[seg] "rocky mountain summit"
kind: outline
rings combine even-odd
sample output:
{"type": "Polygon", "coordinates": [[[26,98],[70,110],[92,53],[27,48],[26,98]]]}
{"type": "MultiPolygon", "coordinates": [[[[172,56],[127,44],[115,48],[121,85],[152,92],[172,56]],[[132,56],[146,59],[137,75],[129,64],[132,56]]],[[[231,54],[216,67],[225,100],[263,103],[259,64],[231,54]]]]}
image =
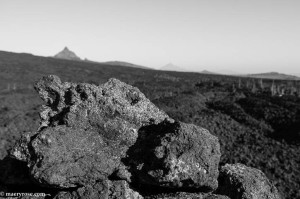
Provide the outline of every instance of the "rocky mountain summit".
{"type": "Polygon", "coordinates": [[[66,47],[62,50],[62,51],[55,55],[54,58],[63,59],[70,60],[79,61],[81,60],[75,53],[71,51],[66,47]]]}
{"type": "MultiPolygon", "coordinates": [[[[94,198],[113,199],[117,198],[132,199],[150,199],[154,198],[163,199],[188,198],[211,199],[280,199],[278,191],[261,171],[241,164],[222,165],[219,173],[220,149],[219,139],[203,128],[190,124],[175,121],[164,112],[160,110],[137,89],[116,79],[111,79],[104,84],[97,86],[92,84],[63,82],[56,76],[51,75],[41,79],[36,83],[35,88],[45,103],[40,113],[41,121],[39,129],[35,132],[28,132],[23,135],[11,152],[12,157],[27,164],[31,179],[23,183],[30,183],[53,190],[54,195],[44,197],[60,199],[73,198],[94,198]]],[[[12,176],[7,176],[0,178],[3,182],[12,176]]]]}

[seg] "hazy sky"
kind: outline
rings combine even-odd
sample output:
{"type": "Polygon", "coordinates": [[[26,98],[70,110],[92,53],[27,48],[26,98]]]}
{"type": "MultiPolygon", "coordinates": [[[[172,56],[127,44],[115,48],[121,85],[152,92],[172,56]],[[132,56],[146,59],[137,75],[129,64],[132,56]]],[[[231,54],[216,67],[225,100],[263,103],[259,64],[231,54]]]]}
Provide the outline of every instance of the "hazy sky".
{"type": "Polygon", "coordinates": [[[170,62],[181,67],[192,70],[233,71],[240,73],[248,73],[274,71],[289,73],[300,73],[300,0],[294,0],[141,0],[47,0],[0,0],[0,50],[19,52],[27,52],[38,55],[51,56],[62,50],[66,46],[82,58],[98,61],[120,60],[151,67],[158,68],[170,62]]]}

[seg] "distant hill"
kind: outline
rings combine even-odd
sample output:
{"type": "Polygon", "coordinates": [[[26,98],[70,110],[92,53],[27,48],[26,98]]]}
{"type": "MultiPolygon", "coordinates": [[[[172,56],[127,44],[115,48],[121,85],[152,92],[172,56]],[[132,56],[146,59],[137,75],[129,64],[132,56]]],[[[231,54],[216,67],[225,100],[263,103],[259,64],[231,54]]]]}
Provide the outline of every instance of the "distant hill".
{"type": "Polygon", "coordinates": [[[300,77],[300,73],[294,73],[293,75],[298,76],[296,77],[300,77]]]}
{"type": "Polygon", "coordinates": [[[237,75],[241,74],[239,73],[238,72],[226,69],[221,69],[223,70],[219,70],[215,72],[219,74],[230,75],[237,75]]]}
{"type": "Polygon", "coordinates": [[[85,62],[96,63],[109,65],[116,66],[122,66],[136,68],[144,69],[148,69],[153,70],[152,68],[144,66],[134,64],[126,62],[120,61],[114,61],[100,62],[88,60],[86,57],[84,60],[85,62]]]}
{"type": "Polygon", "coordinates": [[[171,63],[168,64],[160,68],[160,70],[169,71],[177,71],[182,72],[186,71],[186,70],[182,68],[171,63]]]}
{"type": "Polygon", "coordinates": [[[134,64],[126,62],[120,61],[112,61],[102,62],[92,61],[86,58],[83,60],[82,60],[73,52],[66,47],[62,50],[62,51],[55,55],[54,58],[64,59],[69,60],[77,61],[81,61],[93,63],[97,63],[116,66],[121,66],[137,68],[146,69],[151,69],[151,68],[134,64]]]}
{"type": "Polygon", "coordinates": [[[71,60],[77,61],[81,61],[81,60],[75,53],[71,51],[66,47],[62,50],[62,51],[55,55],[54,58],[62,59],[71,60]]]}
{"type": "Polygon", "coordinates": [[[200,73],[205,74],[219,74],[217,73],[206,70],[202,70],[204,71],[200,71],[200,73]]]}
{"type": "Polygon", "coordinates": [[[126,62],[120,61],[110,61],[106,62],[102,62],[100,63],[112,65],[123,66],[136,68],[147,69],[151,69],[153,68],[138,65],[126,62]]]}
{"type": "Polygon", "coordinates": [[[289,80],[300,80],[300,77],[298,77],[293,75],[289,75],[281,73],[275,72],[269,72],[267,73],[253,74],[245,75],[248,77],[257,78],[268,79],[272,79],[289,80]]]}

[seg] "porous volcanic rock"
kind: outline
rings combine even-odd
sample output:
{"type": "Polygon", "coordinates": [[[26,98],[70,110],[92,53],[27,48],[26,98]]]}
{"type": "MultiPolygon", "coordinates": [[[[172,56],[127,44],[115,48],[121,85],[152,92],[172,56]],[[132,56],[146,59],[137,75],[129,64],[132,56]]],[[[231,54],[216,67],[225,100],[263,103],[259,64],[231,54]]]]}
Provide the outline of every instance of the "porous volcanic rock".
{"type": "Polygon", "coordinates": [[[41,125],[38,132],[27,133],[23,135],[21,139],[12,151],[12,156],[27,163],[30,169],[31,174],[39,183],[53,187],[63,188],[76,187],[95,183],[98,180],[103,180],[107,179],[109,175],[115,172],[120,168],[125,178],[130,178],[120,160],[124,158],[129,147],[134,144],[138,136],[137,130],[143,125],[158,123],[166,119],[172,121],[167,115],[152,104],[139,90],[116,79],[111,79],[106,83],[99,86],[88,84],[62,83],[60,79],[56,76],[49,76],[41,79],[36,85],[36,89],[39,93],[42,99],[46,102],[41,113],[41,125]]]}
{"type": "MultiPolygon", "coordinates": [[[[220,158],[220,148],[218,138],[210,134],[206,129],[190,124],[175,121],[149,101],[139,90],[116,79],[111,79],[106,83],[99,86],[88,84],[63,82],[56,76],[47,76],[38,81],[35,87],[46,104],[40,113],[41,123],[37,131],[24,133],[11,152],[11,156],[17,160],[7,158],[3,160],[0,168],[15,164],[20,166],[12,168],[29,168],[23,176],[18,172],[11,170],[4,172],[5,176],[0,177],[0,182],[9,181],[8,185],[29,185],[36,183],[50,192],[57,199],[73,198],[134,199],[152,198],[163,199],[183,198],[212,199],[280,199],[277,189],[272,185],[261,171],[241,164],[223,166],[219,177],[218,165],[220,158]],[[28,180],[28,176],[33,177],[34,181],[28,180]],[[146,190],[150,186],[155,190],[146,190]]],[[[5,186],[1,190],[8,190],[5,186]]]]}
{"type": "Polygon", "coordinates": [[[35,88],[38,92],[40,96],[48,105],[43,106],[43,110],[40,114],[42,122],[41,123],[41,127],[48,126],[55,126],[65,124],[69,126],[77,127],[86,129],[89,128],[104,128],[104,124],[112,122],[119,119],[129,122],[138,126],[148,124],[150,120],[155,123],[159,123],[166,118],[170,118],[164,112],[160,110],[146,98],[144,94],[140,92],[138,88],[131,86],[113,78],[109,79],[107,83],[97,86],[92,84],[82,83],[77,83],[61,82],[60,78],[54,75],[49,75],[51,76],[44,77],[36,83],[35,88]]]}
{"type": "Polygon", "coordinates": [[[180,122],[171,122],[166,120],[158,124],[154,124],[142,127],[139,131],[139,135],[135,144],[128,150],[128,157],[124,161],[131,169],[131,171],[140,183],[155,185],[162,187],[173,188],[178,188],[183,190],[208,192],[216,189],[218,185],[217,179],[218,177],[218,166],[220,158],[220,148],[218,138],[210,134],[207,130],[191,124],[187,124],[180,122]]]}
{"type": "Polygon", "coordinates": [[[232,199],[282,199],[278,192],[275,186],[271,184],[263,172],[257,169],[249,167],[239,163],[235,164],[227,164],[221,168],[220,172],[218,193],[229,196],[232,199]]]}
{"type": "Polygon", "coordinates": [[[105,180],[107,181],[98,182],[92,185],[84,186],[86,187],[81,187],[74,191],[69,192],[65,191],[60,192],[53,198],[56,199],[143,199],[143,197],[137,192],[131,189],[126,181],[122,180],[114,181],[105,180]]]}

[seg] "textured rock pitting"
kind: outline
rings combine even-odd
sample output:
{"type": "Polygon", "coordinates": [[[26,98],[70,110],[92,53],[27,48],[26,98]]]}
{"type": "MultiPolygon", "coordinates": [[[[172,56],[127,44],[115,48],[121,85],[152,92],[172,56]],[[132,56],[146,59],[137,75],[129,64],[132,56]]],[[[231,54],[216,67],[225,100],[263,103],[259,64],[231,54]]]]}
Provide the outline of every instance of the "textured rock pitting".
{"type": "Polygon", "coordinates": [[[163,121],[165,118],[169,118],[165,113],[161,111],[145,97],[146,96],[136,88],[126,84],[116,79],[111,79],[105,84],[98,86],[89,84],[81,83],[78,84],[66,82],[62,83],[60,79],[56,76],[50,75],[52,76],[45,77],[36,83],[35,87],[41,97],[47,104],[41,114],[41,127],[46,126],[53,126],[65,124],[68,126],[72,126],[85,128],[96,127],[94,128],[102,127],[106,121],[118,118],[129,122],[139,126],[146,124],[148,124],[150,119],[156,123],[163,121]]]}

